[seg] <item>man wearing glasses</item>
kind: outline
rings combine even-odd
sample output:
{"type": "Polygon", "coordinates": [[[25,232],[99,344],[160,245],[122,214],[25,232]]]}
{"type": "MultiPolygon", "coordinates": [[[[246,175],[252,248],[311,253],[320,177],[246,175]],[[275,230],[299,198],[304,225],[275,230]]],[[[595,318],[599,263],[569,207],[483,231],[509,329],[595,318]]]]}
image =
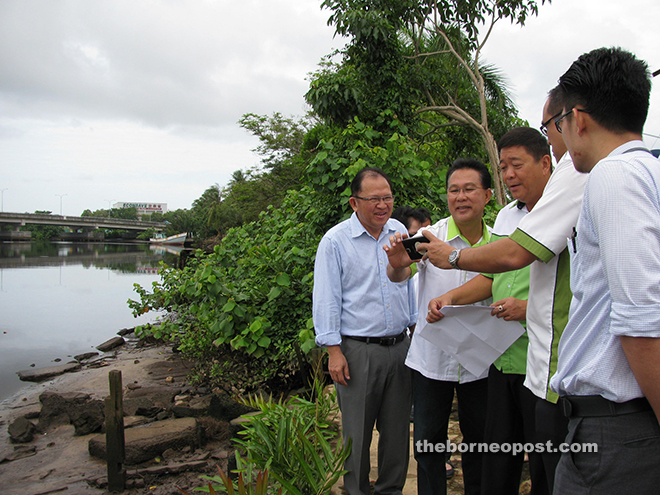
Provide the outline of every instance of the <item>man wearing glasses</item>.
{"type": "Polygon", "coordinates": [[[415,325],[417,314],[411,280],[394,284],[387,277],[387,256],[381,247],[394,233],[407,234],[405,227],[398,220],[390,219],[394,200],[389,179],[380,169],[366,167],[358,173],[351,185],[350,204],[354,212],[351,217],[330,229],[319,243],[315,261],[313,299],[313,316],[317,344],[327,348],[329,357],[328,369],[337,391],[338,402],[342,413],[342,426],[344,443],[352,442],[352,450],[345,463],[344,486],[349,495],[369,495],[370,447],[374,425],[379,430],[378,457],[378,476],[374,488],[375,495],[401,495],[407,473],[410,440],[411,378],[410,371],[404,364],[409,345],[406,329],[415,325]]]}
{"type": "Polygon", "coordinates": [[[599,451],[564,453],[557,469],[555,493],[568,494],[657,493],[660,480],[660,317],[660,163],[642,142],[642,131],[648,112],[651,83],[647,64],[621,48],[601,48],[580,56],[560,79],[559,84],[564,111],[555,121],[557,130],[562,133],[576,169],[588,175],[577,231],[571,242],[571,286],[574,294],[569,321],[560,341],[558,370],[551,381],[551,388],[562,396],[561,402],[569,421],[568,441],[577,446],[596,442],[599,451]]]}
{"type": "MultiPolygon", "coordinates": [[[[553,172],[540,199],[531,212],[522,219],[514,232],[507,238],[500,239],[483,246],[457,250],[429,233],[424,234],[432,241],[420,246],[430,261],[439,268],[448,269],[456,268],[486,273],[499,273],[519,269],[530,265],[530,286],[527,313],[528,346],[525,385],[537,398],[535,421],[538,441],[551,443],[556,446],[562,442],[566,432],[566,420],[558,403],[558,395],[549,388],[549,380],[556,370],[558,342],[567,321],[571,297],[570,286],[569,257],[566,240],[571,237],[579,216],[586,177],[575,170],[565,155],[553,172]],[[453,264],[449,260],[451,255],[453,264]]],[[[562,105],[557,92],[552,90],[544,109],[541,130],[547,132],[555,157],[562,156],[561,136],[554,127],[553,119],[561,116],[562,105]]],[[[559,452],[543,451],[542,456],[549,483],[548,491],[553,492],[553,474],[560,457],[559,452]]]]}
{"type": "MultiPolygon", "coordinates": [[[[448,424],[454,395],[457,394],[459,421],[464,443],[484,443],[484,431],[488,390],[487,370],[476,376],[461,366],[455,357],[437,348],[422,338],[413,337],[406,363],[413,371],[415,458],[417,462],[417,483],[419,495],[441,495],[447,493],[446,483],[445,453],[427,448],[417,449],[419,445],[447,445],[448,424]]],[[[484,164],[474,159],[458,159],[450,166],[446,176],[448,207],[451,215],[426,228],[456,248],[482,245],[490,240],[490,229],[483,220],[484,209],[491,197],[491,175],[484,164]]],[[[418,263],[419,283],[419,308],[426,308],[429,300],[474,278],[477,273],[460,270],[449,272],[438,269],[426,261],[418,263]]],[[[401,234],[394,234],[390,239],[390,245],[383,246],[391,263],[387,268],[390,279],[401,283],[410,278],[412,261],[401,244],[401,234]]],[[[466,495],[480,494],[483,453],[475,451],[462,452],[462,465],[466,495]]],[[[417,325],[426,325],[424,312],[417,325]]]]}

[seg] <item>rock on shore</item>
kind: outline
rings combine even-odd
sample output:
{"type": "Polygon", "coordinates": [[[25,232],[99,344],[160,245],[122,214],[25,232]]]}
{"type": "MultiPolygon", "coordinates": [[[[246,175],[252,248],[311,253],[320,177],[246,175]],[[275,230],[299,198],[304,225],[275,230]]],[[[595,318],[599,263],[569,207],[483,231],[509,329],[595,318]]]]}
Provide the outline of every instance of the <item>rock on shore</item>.
{"type": "Polygon", "coordinates": [[[104,358],[104,367],[77,363],[76,371],[28,385],[21,395],[0,404],[0,485],[3,495],[67,492],[74,494],[102,494],[107,484],[105,457],[104,410],[103,400],[109,393],[108,371],[117,370],[122,372],[126,453],[127,489],[124,493],[130,495],[144,493],[144,487],[149,486],[149,494],[160,495],[171,494],[175,483],[189,490],[201,486],[200,474],[216,474],[216,463],[226,469],[232,457],[230,420],[250,410],[219,391],[200,394],[185,382],[191,366],[167,347],[152,346],[147,348],[122,346],[120,352],[104,358]]]}

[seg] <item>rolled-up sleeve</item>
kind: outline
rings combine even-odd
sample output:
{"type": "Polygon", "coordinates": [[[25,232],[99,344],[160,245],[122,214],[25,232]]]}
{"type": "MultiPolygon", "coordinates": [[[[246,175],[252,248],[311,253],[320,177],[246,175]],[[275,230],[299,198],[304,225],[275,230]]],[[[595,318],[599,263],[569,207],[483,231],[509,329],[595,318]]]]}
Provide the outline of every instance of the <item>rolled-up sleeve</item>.
{"type": "Polygon", "coordinates": [[[633,162],[626,167],[603,164],[590,177],[590,202],[586,213],[593,219],[595,235],[598,239],[603,273],[607,280],[612,299],[611,314],[612,325],[609,331],[616,335],[660,337],[660,239],[660,224],[658,220],[659,205],[653,179],[643,167],[633,162]]]}

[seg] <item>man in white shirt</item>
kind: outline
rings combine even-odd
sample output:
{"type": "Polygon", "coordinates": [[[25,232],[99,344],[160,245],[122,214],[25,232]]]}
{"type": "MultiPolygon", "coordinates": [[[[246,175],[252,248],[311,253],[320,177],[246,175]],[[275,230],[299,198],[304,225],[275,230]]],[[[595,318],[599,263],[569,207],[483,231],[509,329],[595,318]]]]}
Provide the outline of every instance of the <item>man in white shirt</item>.
{"type": "MultiPolygon", "coordinates": [[[[487,370],[479,376],[474,375],[461,366],[454,357],[431,345],[424,339],[413,337],[405,364],[413,371],[414,432],[415,456],[418,468],[418,495],[446,495],[445,452],[438,452],[427,445],[446,445],[448,423],[455,389],[457,393],[459,420],[464,442],[483,443],[487,396],[487,370]],[[420,442],[428,448],[417,449],[420,442]]],[[[483,221],[483,211],[491,196],[491,176],[486,166],[475,159],[459,159],[452,164],[447,173],[447,200],[451,216],[443,219],[427,229],[457,248],[481,245],[489,241],[490,230],[483,221]]],[[[425,261],[418,263],[419,288],[418,308],[426,308],[432,298],[464,283],[478,274],[474,272],[460,271],[446,272],[425,261]]],[[[405,282],[410,276],[412,262],[400,244],[401,234],[396,234],[390,238],[391,246],[384,246],[390,262],[387,267],[388,277],[394,282],[405,282]]],[[[480,493],[482,462],[483,453],[466,451],[462,456],[465,493],[469,495],[480,493]]],[[[417,329],[423,328],[427,322],[423,317],[418,320],[417,329]]]]}
{"type": "Polygon", "coordinates": [[[648,112],[651,83],[647,64],[621,48],[600,48],[580,56],[560,79],[559,84],[564,111],[555,121],[557,130],[562,134],[577,170],[588,175],[580,217],[576,231],[569,241],[573,296],[568,323],[560,341],[558,369],[551,381],[551,388],[559,395],[569,422],[567,441],[578,447],[596,443],[598,452],[572,450],[563,454],[556,473],[555,493],[560,495],[631,493],[638,495],[658,493],[660,479],[660,324],[660,163],[643,144],[642,133],[648,112]]]}

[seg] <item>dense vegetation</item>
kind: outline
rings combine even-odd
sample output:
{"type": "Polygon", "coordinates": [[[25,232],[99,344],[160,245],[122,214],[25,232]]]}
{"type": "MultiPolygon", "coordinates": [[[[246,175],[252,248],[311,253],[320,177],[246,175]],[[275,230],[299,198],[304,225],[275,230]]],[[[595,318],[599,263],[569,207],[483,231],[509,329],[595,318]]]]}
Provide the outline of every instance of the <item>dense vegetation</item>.
{"type": "MultiPolygon", "coordinates": [[[[128,302],[136,315],[151,311],[165,311],[170,315],[157,325],[140,328],[143,334],[179,341],[179,348],[198,362],[198,375],[239,392],[262,389],[279,391],[308,367],[307,354],[314,347],[311,317],[311,294],[316,246],[325,231],[350,215],[349,185],[358,170],[366,166],[379,166],[391,176],[397,205],[426,206],[437,220],[447,215],[444,177],[447,166],[458,157],[473,156],[492,163],[486,131],[492,141],[520,122],[495,67],[481,67],[475,58],[482,43],[477,40],[478,29],[471,25],[485,18],[507,18],[522,23],[527,12],[535,13],[536,2],[522,0],[463,2],[458,0],[441,3],[446,9],[458,8],[458,14],[447,17],[442,31],[420,33],[420,28],[440,3],[409,0],[328,0],[322,4],[333,12],[330,21],[348,40],[345,50],[326,59],[312,78],[307,98],[313,112],[298,121],[276,113],[272,116],[245,115],[239,124],[259,138],[262,167],[247,172],[237,171],[225,189],[214,184],[172,223],[178,231],[195,231],[199,237],[215,238],[216,244],[211,253],[198,252],[183,270],[162,266],[161,279],[150,288],[135,287],[140,300],[128,302]],[[467,116],[475,113],[474,126],[436,108],[449,106],[467,116]]],[[[493,204],[487,214],[491,220],[497,208],[493,204]]]]}

